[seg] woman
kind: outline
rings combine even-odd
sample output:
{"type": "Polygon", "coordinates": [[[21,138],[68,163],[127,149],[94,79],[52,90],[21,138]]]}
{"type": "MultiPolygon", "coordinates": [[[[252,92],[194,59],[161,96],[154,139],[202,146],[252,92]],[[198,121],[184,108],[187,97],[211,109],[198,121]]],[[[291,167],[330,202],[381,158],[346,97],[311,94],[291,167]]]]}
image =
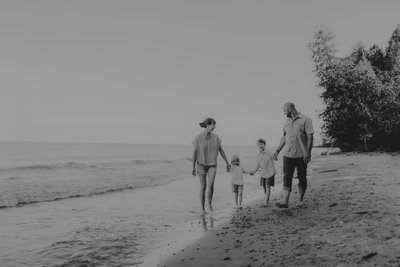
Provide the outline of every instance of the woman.
{"type": "Polygon", "coordinates": [[[192,173],[195,177],[198,174],[200,181],[200,199],[203,213],[205,210],[205,193],[207,188],[208,205],[211,212],[212,210],[212,200],[214,189],[214,184],[217,168],[217,163],[218,151],[225,161],[227,166],[227,170],[229,173],[231,166],[227,159],[224,151],[221,145],[221,139],[215,134],[213,132],[215,128],[216,121],[212,118],[208,118],[199,124],[203,128],[205,128],[204,132],[197,135],[192,143],[194,147],[193,158],[193,169],[192,173]],[[196,162],[197,164],[197,173],[196,170],[196,162]]]}

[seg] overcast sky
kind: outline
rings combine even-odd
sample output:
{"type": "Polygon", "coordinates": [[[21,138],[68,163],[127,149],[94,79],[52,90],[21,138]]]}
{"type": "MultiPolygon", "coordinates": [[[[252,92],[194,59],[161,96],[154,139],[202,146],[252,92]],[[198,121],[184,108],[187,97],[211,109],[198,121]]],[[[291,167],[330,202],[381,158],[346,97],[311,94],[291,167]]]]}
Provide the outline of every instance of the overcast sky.
{"type": "Polygon", "coordinates": [[[317,88],[308,43],[319,25],[323,25],[334,34],[339,55],[346,55],[360,40],[369,48],[373,43],[385,48],[393,31],[400,22],[400,1],[281,1],[189,1],[185,0],[135,1],[34,1],[2,0],[0,4],[0,126],[0,141],[84,142],[190,144],[195,135],[202,130],[197,124],[208,116],[217,120],[216,131],[226,145],[253,145],[258,138],[265,138],[269,144],[276,145],[279,141],[284,120],[282,105],[288,101],[294,102],[301,113],[312,117],[317,134],[321,123],[316,113],[323,108],[319,95],[322,89],[317,88]]]}

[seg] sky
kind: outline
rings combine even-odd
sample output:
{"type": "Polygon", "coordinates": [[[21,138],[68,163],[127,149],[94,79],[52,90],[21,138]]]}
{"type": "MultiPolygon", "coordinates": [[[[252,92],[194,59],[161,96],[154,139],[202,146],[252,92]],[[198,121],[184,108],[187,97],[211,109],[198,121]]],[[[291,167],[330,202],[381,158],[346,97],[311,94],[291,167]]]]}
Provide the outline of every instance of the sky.
{"type": "Polygon", "coordinates": [[[318,115],[324,108],[320,97],[322,89],[317,87],[309,47],[313,34],[321,25],[333,33],[338,55],[345,56],[357,43],[362,42],[367,48],[375,44],[385,48],[396,26],[400,24],[400,1],[372,1],[368,0],[334,1],[312,0],[296,1],[282,0],[270,1],[204,0],[200,1],[172,0],[115,1],[91,0],[81,1],[5,0],[0,2],[0,92],[0,141],[67,142],[155,144],[190,144],[196,134],[202,131],[198,123],[211,116],[217,122],[215,131],[226,145],[254,145],[257,139],[264,138],[269,145],[277,145],[282,134],[282,126],[285,119],[281,106],[286,102],[293,102],[299,111],[313,119],[317,142],[322,122],[318,115]]]}

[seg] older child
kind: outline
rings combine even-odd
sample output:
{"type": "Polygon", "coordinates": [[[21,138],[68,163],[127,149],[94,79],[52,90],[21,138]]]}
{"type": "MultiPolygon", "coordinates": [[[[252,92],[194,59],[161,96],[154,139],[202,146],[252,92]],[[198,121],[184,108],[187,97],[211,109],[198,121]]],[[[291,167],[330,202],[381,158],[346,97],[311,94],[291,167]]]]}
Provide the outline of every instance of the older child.
{"type": "Polygon", "coordinates": [[[275,186],[274,185],[276,170],[275,165],[272,157],[270,153],[265,149],[266,145],[266,141],[263,139],[259,139],[257,142],[257,147],[258,145],[259,152],[256,159],[256,166],[254,170],[249,173],[252,175],[260,169],[260,185],[263,186],[264,192],[266,196],[266,201],[265,205],[260,205],[263,207],[268,207],[271,190],[271,186],[275,186]]]}
{"type": "Polygon", "coordinates": [[[234,198],[235,200],[236,207],[240,209],[242,208],[242,204],[243,186],[244,185],[243,174],[249,174],[249,172],[246,172],[241,166],[239,157],[237,155],[233,155],[231,159],[231,166],[232,166],[230,171],[231,173],[232,190],[235,194],[234,198]]]}

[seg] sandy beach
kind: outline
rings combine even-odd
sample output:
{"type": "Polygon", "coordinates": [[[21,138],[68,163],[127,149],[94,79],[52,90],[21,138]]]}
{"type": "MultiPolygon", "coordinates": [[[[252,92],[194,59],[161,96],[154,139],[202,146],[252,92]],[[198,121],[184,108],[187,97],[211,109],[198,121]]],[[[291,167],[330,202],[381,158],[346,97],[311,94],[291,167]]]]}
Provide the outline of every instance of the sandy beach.
{"type": "MultiPolygon", "coordinates": [[[[258,176],[245,176],[243,209],[238,211],[233,208],[234,204],[230,183],[230,175],[221,168],[215,183],[214,211],[201,216],[198,197],[199,186],[197,177],[190,176],[160,185],[86,197],[71,198],[57,201],[35,203],[14,208],[1,209],[0,266],[183,266],[387,266],[400,266],[400,227],[399,174],[400,154],[375,153],[369,154],[348,154],[320,156],[321,150],[313,149],[314,157],[309,167],[309,189],[306,195],[306,207],[296,208],[298,186],[294,186],[289,209],[282,210],[275,207],[275,202],[279,201],[282,188],[281,158],[277,163],[278,172],[275,186],[272,191],[270,208],[259,207],[264,197],[258,176]]],[[[252,149],[245,158],[245,167],[250,167],[252,162],[252,149]]],[[[248,154],[233,150],[228,153],[248,154]]]]}
{"type": "MultiPolygon", "coordinates": [[[[297,186],[294,186],[290,201],[290,209],[278,209],[274,203],[280,199],[277,191],[273,196],[271,206],[263,209],[256,204],[261,201],[256,201],[245,208],[230,215],[226,223],[214,227],[202,237],[182,248],[165,250],[164,257],[155,265],[168,267],[177,266],[400,266],[400,178],[400,154],[380,153],[344,154],[323,156],[312,159],[313,168],[306,197],[306,206],[300,207],[294,206],[298,196],[297,186]]],[[[143,266],[151,266],[151,261],[144,262],[143,266]]]]}

